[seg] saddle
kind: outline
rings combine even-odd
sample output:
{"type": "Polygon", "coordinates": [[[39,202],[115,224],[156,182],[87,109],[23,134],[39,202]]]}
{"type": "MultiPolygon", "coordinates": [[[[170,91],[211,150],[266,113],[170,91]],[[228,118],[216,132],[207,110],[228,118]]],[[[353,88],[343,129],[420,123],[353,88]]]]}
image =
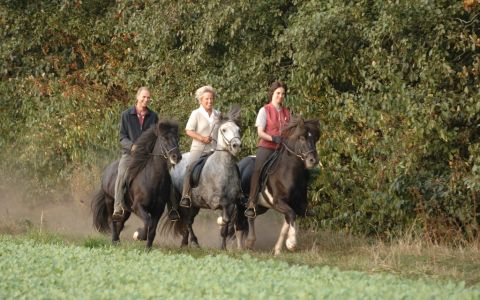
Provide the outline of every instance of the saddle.
{"type": "Polygon", "coordinates": [[[255,196],[258,197],[258,193],[260,193],[261,193],[266,185],[270,171],[275,167],[275,163],[277,162],[280,153],[281,152],[277,150],[269,156],[263,165],[261,169],[260,175],[260,179],[258,192],[255,196]]]}
{"type": "Polygon", "coordinates": [[[211,155],[215,152],[212,151],[211,152],[203,154],[194,164],[192,167],[191,171],[190,180],[190,184],[191,188],[197,187],[199,182],[201,173],[206,161],[210,155],[211,155]]]}

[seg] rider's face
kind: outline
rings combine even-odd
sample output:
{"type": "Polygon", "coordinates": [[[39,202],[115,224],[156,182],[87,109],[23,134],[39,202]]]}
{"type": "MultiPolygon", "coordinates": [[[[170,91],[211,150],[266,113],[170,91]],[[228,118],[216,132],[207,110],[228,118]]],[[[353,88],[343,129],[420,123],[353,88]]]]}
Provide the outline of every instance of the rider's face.
{"type": "Polygon", "coordinates": [[[214,97],[213,93],[209,92],[204,92],[200,98],[200,102],[202,106],[207,112],[211,112],[213,108],[215,98],[214,97]]]}
{"type": "Polygon", "coordinates": [[[278,106],[283,104],[283,101],[285,97],[285,89],[282,87],[278,87],[273,93],[272,97],[272,101],[271,101],[273,105],[278,106]]]}
{"type": "Polygon", "coordinates": [[[137,96],[137,106],[138,106],[143,109],[146,109],[151,100],[150,96],[150,92],[147,90],[142,90],[137,96]]]}

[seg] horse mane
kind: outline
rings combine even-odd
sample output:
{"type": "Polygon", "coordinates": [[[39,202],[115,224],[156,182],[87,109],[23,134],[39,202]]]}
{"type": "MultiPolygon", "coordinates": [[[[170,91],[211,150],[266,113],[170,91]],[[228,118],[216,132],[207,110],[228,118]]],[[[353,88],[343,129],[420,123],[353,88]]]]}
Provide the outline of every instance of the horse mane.
{"type": "Polygon", "coordinates": [[[178,134],[178,125],[176,122],[169,120],[161,120],[156,124],[152,126],[142,133],[135,143],[136,149],[132,154],[128,163],[128,175],[130,180],[136,177],[140,171],[144,169],[151,156],[153,150],[157,139],[159,135],[165,136],[167,132],[172,130],[178,134]]]}
{"type": "Polygon", "coordinates": [[[304,120],[302,117],[292,117],[289,123],[286,124],[282,131],[282,136],[286,138],[288,138],[295,134],[295,132],[298,127],[302,127],[304,128],[310,133],[315,136],[317,140],[320,135],[320,127],[319,120],[315,119],[304,120]]]}
{"type": "Polygon", "coordinates": [[[233,104],[230,109],[227,115],[229,120],[233,121],[235,123],[239,126],[240,126],[241,113],[241,109],[240,105],[236,104],[233,104]]]}
{"type": "Polygon", "coordinates": [[[135,151],[132,154],[128,163],[128,175],[130,179],[135,178],[138,174],[146,165],[150,157],[149,153],[150,154],[153,150],[158,133],[157,124],[155,124],[142,133],[135,143],[136,147],[135,151]]]}

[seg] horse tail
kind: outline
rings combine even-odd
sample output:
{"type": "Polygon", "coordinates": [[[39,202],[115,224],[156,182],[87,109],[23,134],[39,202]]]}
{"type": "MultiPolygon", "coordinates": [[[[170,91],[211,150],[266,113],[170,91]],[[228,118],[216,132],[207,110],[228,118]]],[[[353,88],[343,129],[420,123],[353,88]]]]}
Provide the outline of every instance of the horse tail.
{"type": "Polygon", "coordinates": [[[105,233],[110,232],[111,228],[109,222],[109,214],[107,209],[106,196],[105,192],[101,188],[95,195],[92,200],[91,205],[92,212],[93,216],[93,222],[95,229],[100,232],[105,233]]]}
{"type": "Polygon", "coordinates": [[[182,212],[183,209],[179,209],[178,211],[180,215],[180,220],[173,222],[172,222],[168,216],[165,216],[161,218],[160,226],[159,227],[159,231],[162,236],[170,236],[172,235],[176,237],[181,236],[187,231],[187,227],[184,221],[185,219],[184,215],[182,212]]]}

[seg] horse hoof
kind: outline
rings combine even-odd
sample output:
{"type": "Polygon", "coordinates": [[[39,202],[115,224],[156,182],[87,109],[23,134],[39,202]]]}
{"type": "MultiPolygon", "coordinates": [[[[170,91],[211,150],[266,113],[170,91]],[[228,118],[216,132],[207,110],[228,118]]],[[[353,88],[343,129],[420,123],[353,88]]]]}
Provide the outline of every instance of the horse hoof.
{"type": "Polygon", "coordinates": [[[287,239],[286,244],[286,248],[291,251],[294,251],[297,245],[296,240],[294,239],[291,240],[287,239]]]}
{"type": "Polygon", "coordinates": [[[135,231],[133,235],[133,239],[136,240],[138,240],[139,232],[137,231],[135,231]]]}
{"type": "Polygon", "coordinates": [[[245,245],[246,249],[252,250],[253,248],[254,243],[255,241],[246,240],[245,245]]]}

